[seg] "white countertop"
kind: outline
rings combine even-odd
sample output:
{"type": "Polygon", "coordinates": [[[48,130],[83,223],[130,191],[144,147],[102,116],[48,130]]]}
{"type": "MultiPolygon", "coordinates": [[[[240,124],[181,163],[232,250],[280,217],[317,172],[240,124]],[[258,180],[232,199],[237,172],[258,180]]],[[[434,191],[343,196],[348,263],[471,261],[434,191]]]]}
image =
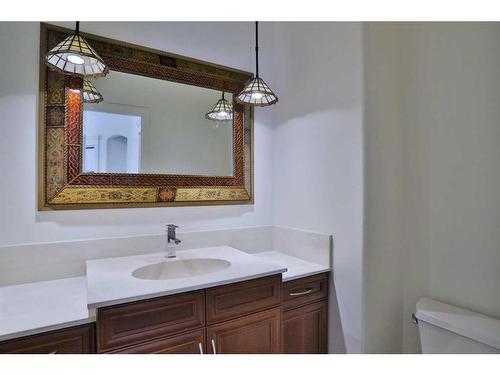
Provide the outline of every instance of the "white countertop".
{"type": "Polygon", "coordinates": [[[266,252],[252,254],[273,263],[280,264],[288,270],[282,274],[282,278],[283,282],[289,281],[300,278],[329,271],[330,268],[292,256],[276,251],[270,251],[266,252]]]}
{"type": "Polygon", "coordinates": [[[93,314],[89,314],[87,303],[86,278],[82,277],[70,278],[9,286],[0,288],[0,341],[86,323],[96,320],[93,314]]]}
{"type": "Polygon", "coordinates": [[[78,277],[9,286],[0,288],[0,341],[82,324],[95,321],[94,307],[98,307],[200,289],[242,281],[274,274],[283,273],[283,281],[287,281],[329,271],[327,267],[275,251],[249,254],[227,246],[178,251],[176,260],[190,258],[209,258],[224,259],[231,262],[231,267],[215,273],[200,276],[167,280],[141,280],[131,276],[132,271],[143,266],[169,260],[165,258],[165,252],[152,254],[87,261],[87,277],[78,277]],[[90,312],[87,305],[91,307],[90,312]]]}
{"type": "Polygon", "coordinates": [[[87,261],[87,302],[89,307],[94,308],[129,302],[144,299],[202,289],[281,273],[287,271],[286,267],[227,246],[204,248],[178,251],[176,259],[165,259],[165,252],[135,256],[94,260],[87,261]],[[193,277],[162,280],[144,280],[133,277],[132,272],[138,268],[157,263],[194,258],[222,259],[231,262],[231,267],[212,273],[193,277]]]}

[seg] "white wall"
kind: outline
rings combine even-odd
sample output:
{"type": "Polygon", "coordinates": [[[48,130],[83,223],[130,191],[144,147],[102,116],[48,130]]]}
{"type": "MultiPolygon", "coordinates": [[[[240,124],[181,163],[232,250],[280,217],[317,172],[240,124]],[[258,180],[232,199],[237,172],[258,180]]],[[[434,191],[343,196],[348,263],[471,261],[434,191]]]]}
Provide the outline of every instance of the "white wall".
{"type": "Polygon", "coordinates": [[[500,25],[496,23],[411,23],[398,25],[370,24],[365,29],[365,96],[366,100],[365,117],[366,216],[365,221],[365,286],[366,350],[370,352],[419,352],[417,328],[409,322],[417,300],[424,295],[500,318],[500,237],[499,233],[500,193],[500,122],[500,25]]]}
{"type": "MultiPolygon", "coordinates": [[[[413,189],[419,185],[408,184],[410,197],[422,197],[420,204],[425,207],[426,219],[423,225],[415,226],[422,240],[418,247],[412,249],[415,259],[421,250],[428,251],[428,290],[431,297],[500,318],[500,235],[499,231],[500,211],[500,105],[500,25],[496,23],[455,23],[443,24],[409,25],[402,29],[405,48],[414,52],[401,62],[408,70],[407,76],[415,76],[412,87],[403,84],[405,107],[418,109],[408,111],[408,144],[414,143],[412,135],[416,128],[422,128],[416,141],[421,143],[417,149],[407,148],[409,159],[421,162],[419,169],[424,176],[423,194],[413,189]]],[[[405,337],[404,346],[411,350],[412,339],[405,337]]],[[[406,308],[414,302],[409,299],[406,308]]],[[[413,226],[411,218],[408,227],[413,226]]]]}
{"type": "Polygon", "coordinates": [[[330,307],[331,314],[341,314],[332,320],[342,325],[332,330],[333,338],[330,342],[330,350],[336,352],[360,352],[362,348],[362,280],[362,117],[363,98],[362,85],[362,26],[357,23],[286,23],[277,25],[276,40],[276,66],[281,67],[276,74],[277,85],[275,89],[281,101],[276,106],[276,126],[274,134],[274,184],[274,224],[334,234],[334,288],[335,305],[330,307]]]}
{"type": "Polygon", "coordinates": [[[401,353],[403,336],[402,309],[403,301],[402,268],[403,250],[401,242],[402,232],[401,187],[403,178],[402,173],[402,136],[400,110],[400,93],[398,75],[399,67],[398,40],[398,23],[385,24],[364,24],[364,105],[364,169],[365,173],[364,206],[364,309],[365,331],[364,351],[370,353],[401,353]]]}
{"type": "MultiPolygon", "coordinates": [[[[270,185],[271,179],[272,112],[265,109],[257,109],[255,119],[255,205],[129,209],[49,212],[36,212],[37,170],[37,119],[39,23],[2,23],[0,25],[0,43],[2,50],[0,57],[0,106],[2,134],[0,141],[0,245],[46,241],[52,241],[154,233],[162,233],[164,223],[178,223],[182,230],[197,230],[272,224],[271,190],[270,185]]],[[[249,71],[253,71],[253,23],[93,23],[83,22],[81,30],[98,34],[249,71]]],[[[266,75],[272,65],[266,64],[264,56],[272,49],[263,36],[262,43],[262,74],[266,75]]],[[[270,24],[261,23],[261,35],[272,32],[270,24]]],[[[65,23],[60,25],[73,27],[73,23],[65,23]]]]}

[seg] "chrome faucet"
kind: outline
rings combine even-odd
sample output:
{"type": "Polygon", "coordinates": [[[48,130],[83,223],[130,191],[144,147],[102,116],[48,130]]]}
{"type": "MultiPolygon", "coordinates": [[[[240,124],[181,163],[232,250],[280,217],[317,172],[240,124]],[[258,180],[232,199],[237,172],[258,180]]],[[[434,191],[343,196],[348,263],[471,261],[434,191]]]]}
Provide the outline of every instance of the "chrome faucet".
{"type": "Polygon", "coordinates": [[[173,224],[169,224],[168,226],[167,224],[167,245],[166,243],[167,251],[167,258],[175,258],[176,256],[176,245],[178,245],[181,241],[180,239],[176,238],[176,229],[179,228],[178,226],[173,224]]]}

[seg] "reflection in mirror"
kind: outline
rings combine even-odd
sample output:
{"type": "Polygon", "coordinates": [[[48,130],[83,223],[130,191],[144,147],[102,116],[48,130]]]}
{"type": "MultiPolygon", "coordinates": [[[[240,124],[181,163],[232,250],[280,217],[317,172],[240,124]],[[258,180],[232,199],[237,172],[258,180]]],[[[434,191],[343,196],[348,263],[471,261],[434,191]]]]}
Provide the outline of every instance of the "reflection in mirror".
{"type": "MultiPolygon", "coordinates": [[[[83,167],[85,173],[138,173],[225,176],[232,176],[233,170],[232,121],[215,121],[205,118],[205,115],[221,97],[222,92],[194,86],[119,72],[111,71],[106,77],[92,82],[105,99],[99,103],[84,103],[83,122],[83,134],[84,144],[83,167]]],[[[225,92],[225,98],[229,103],[233,102],[232,94],[225,92]]]]}

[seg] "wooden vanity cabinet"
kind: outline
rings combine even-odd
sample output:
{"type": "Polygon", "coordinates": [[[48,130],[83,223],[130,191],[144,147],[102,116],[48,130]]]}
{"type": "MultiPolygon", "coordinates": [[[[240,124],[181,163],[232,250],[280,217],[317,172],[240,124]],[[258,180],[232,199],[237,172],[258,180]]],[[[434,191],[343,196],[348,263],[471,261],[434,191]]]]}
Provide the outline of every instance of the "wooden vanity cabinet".
{"type": "Polygon", "coordinates": [[[327,353],[328,319],[328,273],[325,273],[283,283],[283,290],[282,345],[283,354],[314,354],[327,353]]]}
{"type": "Polygon", "coordinates": [[[97,347],[99,353],[162,353],[191,354],[210,353],[214,354],[245,353],[279,353],[281,349],[281,274],[203,290],[112,306],[97,309],[97,347]]]}
{"type": "Polygon", "coordinates": [[[97,322],[16,339],[0,342],[0,353],[107,353],[210,354],[260,354],[283,353],[327,353],[328,272],[283,283],[280,274],[202,290],[100,308],[97,311],[97,322]]]}
{"type": "Polygon", "coordinates": [[[56,330],[1,342],[0,343],[0,353],[5,354],[90,354],[95,353],[95,326],[93,323],[74,327],[56,330]]]}

